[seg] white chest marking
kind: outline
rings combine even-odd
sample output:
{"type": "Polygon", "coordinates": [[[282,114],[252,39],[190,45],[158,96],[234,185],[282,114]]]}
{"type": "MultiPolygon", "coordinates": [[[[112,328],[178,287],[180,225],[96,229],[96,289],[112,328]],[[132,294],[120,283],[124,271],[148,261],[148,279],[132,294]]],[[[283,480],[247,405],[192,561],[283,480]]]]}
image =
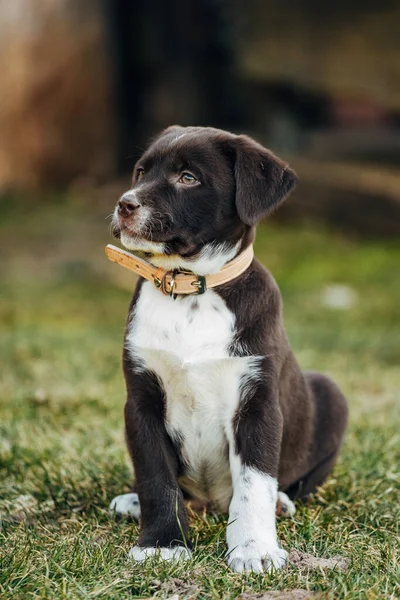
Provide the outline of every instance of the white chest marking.
{"type": "Polygon", "coordinates": [[[260,357],[229,357],[229,348],[235,333],[235,317],[218,294],[209,289],[201,296],[178,297],[175,301],[156,290],[150,282],[145,282],[142,287],[127,338],[128,351],[140,362],[138,368],[155,372],[165,391],[167,405],[166,414],[167,430],[172,439],[182,440],[181,453],[186,466],[186,473],[181,485],[188,487],[199,499],[212,501],[220,510],[227,511],[232,494],[232,482],[229,465],[228,440],[232,440],[232,420],[239,402],[243,385],[247,385],[258,377],[260,357]]]}

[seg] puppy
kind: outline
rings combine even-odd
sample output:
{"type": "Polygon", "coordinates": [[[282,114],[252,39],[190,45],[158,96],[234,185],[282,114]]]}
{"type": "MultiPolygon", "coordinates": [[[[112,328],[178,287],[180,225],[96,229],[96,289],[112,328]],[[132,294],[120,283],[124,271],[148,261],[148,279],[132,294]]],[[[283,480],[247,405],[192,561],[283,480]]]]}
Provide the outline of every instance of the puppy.
{"type": "Polygon", "coordinates": [[[154,283],[140,277],[129,309],[122,363],[128,392],[125,408],[126,438],[136,477],[134,492],[116,497],[109,507],[118,514],[130,515],[141,521],[140,538],[129,554],[137,562],[157,553],[164,560],[191,558],[191,548],[184,498],[199,500],[218,511],[228,512],[226,561],[234,572],[279,569],[284,565],[288,553],[277,543],[276,512],[278,498],[281,512],[294,513],[293,499],[308,497],[325,479],[335,463],[347,423],[347,402],[337,386],[323,374],[302,372],[291,351],[283,325],[281,296],[274,278],[255,258],[241,274],[215,287],[207,287],[207,276],[218,275],[253,245],[256,224],[278,206],[297,183],[296,175],[285,163],[250,138],[211,128],[173,126],[159,134],[135,166],[132,187],[118,201],[113,218],[114,233],[128,250],[144,252],[150,264],[161,273],[169,272],[169,293],[155,276],[154,283]],[[202,285],[191,294],[175,295],[171,278],[181,273],[197,276],[202,285]]]}

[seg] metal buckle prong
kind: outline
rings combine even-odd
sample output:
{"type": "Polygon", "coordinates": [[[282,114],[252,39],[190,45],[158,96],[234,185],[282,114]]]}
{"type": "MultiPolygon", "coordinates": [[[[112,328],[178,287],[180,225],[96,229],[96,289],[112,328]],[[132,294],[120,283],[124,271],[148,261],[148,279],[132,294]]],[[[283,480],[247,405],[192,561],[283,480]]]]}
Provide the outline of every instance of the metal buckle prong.
{"type": "Polygon", "coordinates": [[[169,296],[172,297],[174,298],[172,299],[176,299],[176,294],[174,294],[176,270],[172,271],[172,272],[170,284],[169,296]]]}
{"type": "Polygon", "coordinates": [[[196,287],[198,288],[197,295],[199,295],[204,294],[207,288],[206,285],[206,280],[205,276],[199,275],[197,275],[197,281],[192,282],[191,285],[196,287]]]}

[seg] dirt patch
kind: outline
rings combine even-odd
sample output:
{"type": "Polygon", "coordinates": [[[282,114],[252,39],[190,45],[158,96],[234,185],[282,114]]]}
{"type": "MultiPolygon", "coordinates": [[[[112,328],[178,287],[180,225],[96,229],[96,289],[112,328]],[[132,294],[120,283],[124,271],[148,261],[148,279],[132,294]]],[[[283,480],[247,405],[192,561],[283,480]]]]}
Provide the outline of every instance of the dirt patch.
{"type": "Polygon", "coordinates": [[[347,570],[349,566],[350,560],[342,556],[336,556],[329,558],[321,558],[308,554],[297,551],[292,551],[289,555],[289,561],[292,565],[301,570],[330,570],[335,569],[343,571],[347,570]]]}
{"type": "Polygon", "coordinates": [[[326,598],[326,594],[299,589],[293,589],[295,590],[281,591],[271,591],[264,594],[256,594],[246,593],[241,595],[239,600],[314,600],[326,598]]]}
{"type": "Polygon", "coordinates": [[[178,578],[173,578],[163,583],[156,580],[153,583],[155,587],[159,587],[164,593],[168,594],[168,600],[193,600],[197,598],[200,591],[197,585],[192,582],[183,580],[178,578]]]}

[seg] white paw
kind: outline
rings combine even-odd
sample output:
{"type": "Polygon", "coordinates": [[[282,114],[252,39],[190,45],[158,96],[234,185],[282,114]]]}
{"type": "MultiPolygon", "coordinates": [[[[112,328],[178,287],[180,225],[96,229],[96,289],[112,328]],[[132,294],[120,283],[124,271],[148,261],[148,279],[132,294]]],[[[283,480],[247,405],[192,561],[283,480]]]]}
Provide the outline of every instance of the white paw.
{"type": "Polygon", "coordinates": [[[257,544],[253,544],[250,539],[246,544],[238,546],[227,554],[227,564],[235,573],[246,571],[258,572],[278,570],[284,566],[288,555],[288,553],[277,545],[269,550],[261,550],[257,544]]]}
{"type": "Polygon", "coordinates": [[[136,493],[129,493],[127,494],[119,495],[112,500],[109,506],[109,511],[113,514],[120,516],[130,517],[137,521],[140,519],[141,513],[140,504],[138,496],[136,493]]]}
{"type": "Polygon", "coordinates": [[[283,492],[278,492],[278,501],[280,501],[281,505],[281,516],[286,516],[290,517],[295,515],[296,511],[296,509],[295,505],[291,499],[283,492]]]}
{"type": "Polygon", "coordinates": [[[144,547],[134,546],[129,552],[129,557],[138,562],[142,562],[151,557],[155,557],[161,560],[170,561],[186,561],[192,559],[192,552],[185,547],[181,546],[176,546],[171,548],[165,547],[158,548],[154,547],[144,547]]]}

